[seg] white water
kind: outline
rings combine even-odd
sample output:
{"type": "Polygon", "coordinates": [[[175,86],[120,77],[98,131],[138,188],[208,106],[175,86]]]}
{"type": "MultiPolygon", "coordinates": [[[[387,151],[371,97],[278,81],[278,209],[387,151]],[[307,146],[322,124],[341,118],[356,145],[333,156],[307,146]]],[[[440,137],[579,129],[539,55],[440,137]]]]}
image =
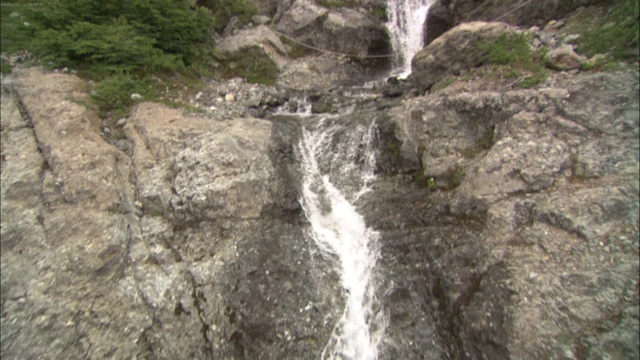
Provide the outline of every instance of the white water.
{"type": "Polygon", "coordinates": [[[436,1],[434,0],[387,0],[387,13],[389,20],[386,24],[391,36],[394,54],[394,70],[392,75],[396,75],[402,77],[408,76],[411,72],[411,61],[413,57],[424,46],[424,25],[429,7],[436,1]]]}
{"type": "MultiPolygon", "coordinates": [[[[318,159],[329,151],[332,133],[336,128],[324,129],[324,117],[314,131],[303,129],[303,136],[300,143],[300,151],[302,155],[303,183],[302,206],[311,226],[311,238],[324,255],[329,259],[336,259],[336,269],[339,275],[346,299],[345,307],[342,316],[334,328],[331,339],[322,352],[321,359],[375,360],[378,356],[378,348],[383,336],[385,325],[382,312],[376,302],[375,289],[372,279],[372,273],[379,254],[377,247],[378,233],[366,225],[364,220],[347,198],[330,180],[329,175],[321,172],[318,159]]],[[[363,172],[362,187],[356,197],[365,191],[373,176],[373,171],[366,168],[373,168],[375,159],[365,159],[363,172]]],[[[361,140],[371,142],[374,132],[373,123],[361,140]]],[[[350,160],[348,156],[342,162],[345,166],[350,160]]]]}

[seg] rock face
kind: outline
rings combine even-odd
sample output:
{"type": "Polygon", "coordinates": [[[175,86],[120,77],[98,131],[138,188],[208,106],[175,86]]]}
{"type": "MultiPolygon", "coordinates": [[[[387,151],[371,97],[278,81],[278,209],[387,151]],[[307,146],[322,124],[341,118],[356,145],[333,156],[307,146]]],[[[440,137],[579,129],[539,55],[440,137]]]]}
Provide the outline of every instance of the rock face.
{"type": "Polygon", "coordinates": [[[429,89],[432,85],[450,75],[458,75],[461,71],[477,66],[482,62],[482,54],[477,45],[482,42],[493,42],[503,33],[514,32],[513,28],[503,23],[470,22],[456,27],[434,41],[415,55],[412,61],[412,78],[422,91],[429,89]]]}
{"type": "Polygon", "coordinates": [[[426,45],[448,30],[464,22],[483,21],[487,22],[502,21],[514,25],[530,26],[535,25],[542,25],[553,19],[561,18],[581,6],[595,5],[599,0],[570,0],[566,1],[546,0],[537,1],[515,0],[439,0],[429,9],[428,20],[426,24],[426,45]],[[430,21],[433,15],[434,23],[430,21]]]}
{"type": "Polygon", "coordinates": [[[311,255],[304,240],[301,214],[287,164],[297,135],[296,126],[254,119],[217,122],[204,118],[184,116],[181,112],[157,105],[141,104],[126,122],[125,133],[134,146],[130,157],[102,139],[97,115],[80,104],[85,97],[80,79],[70,75],[48,74],[32,68],[3,81],[2,115],[2,358],[40,358],[93,359],[103,357],[161,359],[192,358],[315,358],[331,332],[322,322],[337,315],[333,295],[314,280],[327,276],[322,266],[312,268],[295,265],[311,255]]]}
{"type": "Polygon", "coordinates": [[[318,56],[320,57],[306,58],[291,61],[283,70],[278,79],[278,84],[288,89],[299,91],[327,91],[336,87],[348,85],[355,85],[361,83],[366,77],[366,71],[358,64],[351,62],[346,59],[342,59],[331,56],[318,56]]]}
{"type": "Polygon", "coordinates": [[[240,31],[236,34],[224,38],[218,45],[219,48],[232,54],[237,54],[249,48],[256,48],[266,56],[281,70],[287,62],[287,53],[279,37],[265,25],[254,27],[240,31]]]}
{"type": "Polygon", "coordinates": [[[372,205],[371,222],[381,224],[391,223],[385,233],[391,258],[385,260],[395,269],[428,259],[422,276],[415,273],[405,281],[405,289],[411,288],[411,281],[423,284],[423,296],[431,300],[442,338],[449,338],[441,346],[451,346],[453,358],[527,359],[554,358],[636,358],[638,335],[638,187],[639,141],[638,72],[631,70],[626,72],[593,74],[556,80],[552,86],[535,90],[468,92],[460,91],[445,95],[435,94],[415,98],[389,111],[403,146],[396,152],[404,158],[420,157],[422,176],[433,176],[438,183],[456,174],[461,185],[452,192],[415,196],[421,199],[414,202],[394,191],[373,204],[397,202],[398,208],[409,207],[415,216],[383,214],[372,205]],[[488,148],[477,147],[488,135],[488,148]],[[402,254],[395,243],[410,249],[402,254]],[[448,228],[449,224],[458,224],[459,229],[448,228]]]}
{"type": "Polygon", "coordinates": [[[277,30],[303,43],[327,50],[346,54],[363,56],[370,55],[389,54],[391,49],[389,37],[384,25],[374,19],[366,12],[348,8],[330,9],[319,6],[308,0],[296,0],[276,18],[277,30]]]}

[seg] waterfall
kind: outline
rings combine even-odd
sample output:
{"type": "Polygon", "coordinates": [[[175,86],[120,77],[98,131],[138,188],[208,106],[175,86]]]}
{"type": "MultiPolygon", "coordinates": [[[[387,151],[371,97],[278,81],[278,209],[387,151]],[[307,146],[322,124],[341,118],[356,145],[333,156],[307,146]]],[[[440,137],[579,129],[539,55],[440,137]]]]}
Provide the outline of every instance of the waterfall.
{"type": "Polygon", "coordinates": [[[428,10],[435,0],[387,0],[387,10],[388,18],[387,27],[389,31],[394,51],[394,70],[391,74],[403,77],[408,76],[411,72],[411,61],[413,57],[424,46],[424,27],[428,10]]]}
{"type": "Polygon", "coordinates": [[[332,148],[332,138],[338,126],[326,126],[325,122],[329,117],[323,117],[312,129],[304,128],[299,147],[303,173],[302,196],[301,202],[306,216],[310,223],[310,237],[326,259],[332,262],[339,275],[345,298],[345,306],[341,318],[335,326],[330,340],[321,355],[321,359],[375,360],[378,356],[378,348],[383,336],[385,326],[382,312],[376,300],[373,272],[379,253],[377,247],[378,233],[366,225],[364,220],[355,207],[347,198],[330,180],[330,175],[322,172],[319,161],[329,159],[333,166],[338,166],[346,171],[353,170],[353,159],[357,150],[364,148],[366,153],[360,170],[361,188],[355,195],[354,200],[366,191],[373,176],[372,164],[375,160],[371,146],[375,132],[375,123],[367,129],[358,128],[350,139],[351,144],[346,144],[348,150],[345,154],[332,148]]]}

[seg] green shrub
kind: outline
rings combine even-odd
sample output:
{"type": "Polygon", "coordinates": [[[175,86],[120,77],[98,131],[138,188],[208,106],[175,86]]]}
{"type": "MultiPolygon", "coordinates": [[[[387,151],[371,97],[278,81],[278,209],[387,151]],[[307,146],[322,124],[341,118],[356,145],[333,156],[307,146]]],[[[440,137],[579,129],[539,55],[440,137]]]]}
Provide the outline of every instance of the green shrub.
{"type": "Polygon", "coordinates": [[[74,22],[64,30],[47,29],[40,32],[34,41],[33,45],[42,55],[42,59],[55,67],[65,66],[92,65],[96,74],[107,74],[119,71],[132,71],[143,69],[152,71],[175,70],[183,66],[179,55],[165,53],[161,50],[155,47],[155,39],[141,35],[129,23],[126,18],[121,17],[104,24],[94,24],[86,22],[74,22]]]}
{"type": "Polygon", "coordinates": [[[219,32],[225,28],[232,17],[237,16],[240,20],[242,24],[247,24],[251,21],[251,17],[257,13],[257,9],[249,3],[243,0],[198,0],[196,4],[210,9],[213,15],[213,22],[215,30],[219,32]]]}
{"type": "Polygon", "coordinates": [[[94,95],[92,96],[99,108],[100,116],[111,115],[114,117],[126,116],[131,106],[137,101],[131,98],[132,94],[137,93],[143,96],[145,100],[153,100],[156,96],[156,90],[150,85],[148,81],[123,72],[119,72],[106,78],[96,86],[94,95]]]}
{"type": "Polygon", "coordinates": [[[186,1],[162,0],[132,0],[128,1],[110,0],[51,0],[29,14],[36,28],[36,34],[31,48],[54,66],[74,66],[84,65],[95,66],[97,73],[140,70],[151,71],[180,69],[184,65],[197,61],[202,54],[202,47],[211,43],[211,38],[207,32],[212,23],[209,11],[203,8],[191,9],[186,1]]]}
{"type": "Polygon", "coordinates": [[[34,27],[30,24],[24,15],[28,12],[30,7],[28,6],[17,4],[2,4],[0,11],[1,16],[0,47],[1,52],[6,53],[14,53],[27,48],[29,43],[33,36],[34,27]]]}

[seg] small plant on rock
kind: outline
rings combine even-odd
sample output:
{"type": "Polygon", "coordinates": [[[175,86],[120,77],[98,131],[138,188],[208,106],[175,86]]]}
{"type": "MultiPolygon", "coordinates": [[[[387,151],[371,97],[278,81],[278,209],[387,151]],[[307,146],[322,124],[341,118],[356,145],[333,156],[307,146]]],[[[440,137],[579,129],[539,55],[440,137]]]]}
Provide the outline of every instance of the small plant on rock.
{"type": "Polygon", "coordinates": [[[529,45],[530,39],[528,33],[503,33],[493,42],[485,42],[478,44],[478,49],[484,54],[482,58],[483,64],[498,66],[494,71],[504,75],[505,77],[518,78],[514,84],[520,87],[526,88],[541,84],[547,79],[547,73],[542,64],[541,60],[544,54],[534,52],[529,45]]]}

